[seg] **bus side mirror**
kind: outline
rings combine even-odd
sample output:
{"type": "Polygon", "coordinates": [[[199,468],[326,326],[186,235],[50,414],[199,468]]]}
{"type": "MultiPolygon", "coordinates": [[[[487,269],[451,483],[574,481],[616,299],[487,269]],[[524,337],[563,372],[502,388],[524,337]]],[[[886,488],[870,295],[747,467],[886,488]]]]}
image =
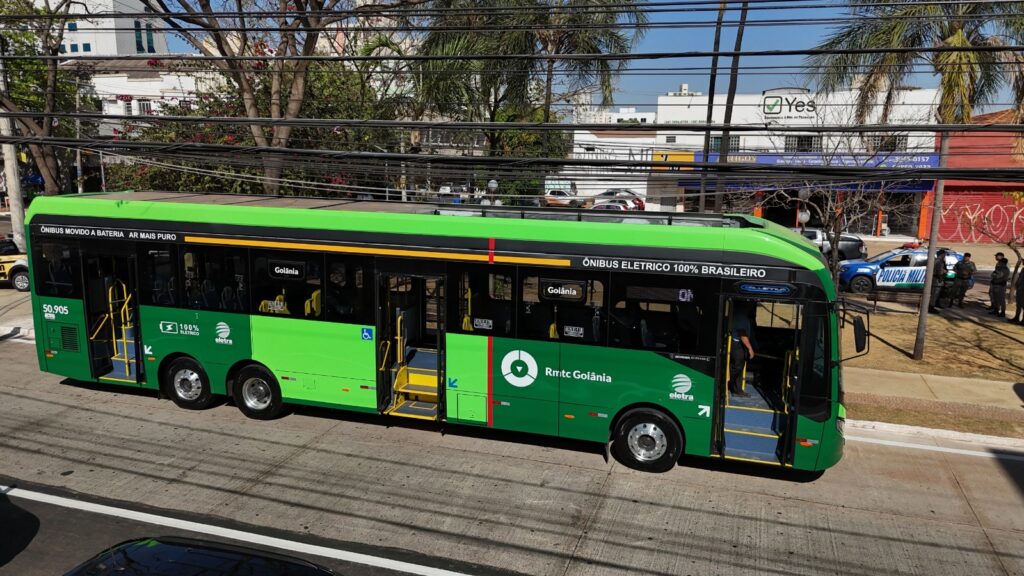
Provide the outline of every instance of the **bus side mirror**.
{"type": "Polygon", "coordinates": [[[855,343],[855,348],[858,353],[862,352],[866,349],[867,343],[867,337],[868,335],[863,318],[860,316],[853,317],[853,323],[855,343]]]}

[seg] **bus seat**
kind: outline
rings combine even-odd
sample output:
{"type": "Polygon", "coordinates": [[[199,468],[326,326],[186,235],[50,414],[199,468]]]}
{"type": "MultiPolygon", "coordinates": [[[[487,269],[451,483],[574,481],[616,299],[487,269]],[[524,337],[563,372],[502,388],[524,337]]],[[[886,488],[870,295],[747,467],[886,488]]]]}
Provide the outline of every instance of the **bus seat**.
{"type": "Polygon", "coordinates": [[[227,311],[239,311],[241,308],[239,300],[235,296],[233,288],[229,286],[225,286],[221,294],[220,309],[227,311]]]}
{"type": "Polygon", "coordinates": [[[319,317],[321,314],[321,290],[317,289],[312,294],[310,298],[306,300],[304,310],[306,317],[319,317]]]}
{"type": "Polygon", "coordinates": [[[274,314],[290,315],[290,314],[285,296],[283,293],[276,296],[274,300],[262,300],[258,309],[260,312],[274,314]]]}

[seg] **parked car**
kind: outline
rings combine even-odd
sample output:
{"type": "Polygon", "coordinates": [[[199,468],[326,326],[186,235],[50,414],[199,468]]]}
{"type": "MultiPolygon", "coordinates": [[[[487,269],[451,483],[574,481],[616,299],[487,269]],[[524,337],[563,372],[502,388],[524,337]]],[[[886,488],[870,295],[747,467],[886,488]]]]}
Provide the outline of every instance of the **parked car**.
{"type": "MultiPolygon", "coordinates": [[[[842,288],[855,293],[865,293],[874,290],[894,290],[920,291],[924,286],[928,256],[927,248],[909,249],[900,248],[888,251],[866,259],[847,260],[841,263],[839,278],[842,288]]],[[[946,260],[947,280],[954,278],[953,266],[964,257],[961,253],[947,250],[946,260]]]]}
{"type": "Polygon", "coordinates": [[[543,205],[546,207],[563,207],[578,208],[584,205],[584,199],[577,197],[569,191],[562,189],[550,189],[545,192],[543,199],[543,205]]]}
{"type": "Polygon", "coordinates": [[[0,282],[8,282],[17,290],[23,292],[28,291],[30,287],[29,271],[27,255],[20,252],[12,239],[0,239],[0,282]]]}
{"type": "Polygon", "coordinates": [[[177,537],[160,537],[135,539],[112,546],[70,571],[64,576],[111,576],[127,574],[142,576],[148,575],[159,576],[250,576],[256,574],[267,576],[332,576],[335,572],[311,562],[282,554],[261,551],[245,547],[177,537]]]}
{"type": "Polygon", "coordinates": [[[594,204],[592,209],[597,210],[620,211],[627,211],[631,210],[628,199],[615,198],[614,199],[608,200],[594,204]]]}
{"type": "MultiPolygon", "coordinates": [[[[867,248],[863,241],[857,236],[850,234],[840,234],[838,250],[840,260],[847,260],[867,257],[867,248]]],[[[816,228],[792,228],[792,230],[802,235],[818,247],[821,252],[828,258],[831,258],[832,246],[827,234],[823,230],[816,228]]]]}
{"type": "Polygon", "coordinates": [[[438,189],[438,196],[444,196],[451,195],[453,192],[453,182],[446,182],[441,185],[438,189]]]}
{"type": "Polygon", "coordinates": [[[611,188],[595,196],[593,200],[595,204],[612,199],[624,199],[628,201],[628,209],[633,210],[645,210],[645,202],[642,196],[627,188],[611,188]]]}

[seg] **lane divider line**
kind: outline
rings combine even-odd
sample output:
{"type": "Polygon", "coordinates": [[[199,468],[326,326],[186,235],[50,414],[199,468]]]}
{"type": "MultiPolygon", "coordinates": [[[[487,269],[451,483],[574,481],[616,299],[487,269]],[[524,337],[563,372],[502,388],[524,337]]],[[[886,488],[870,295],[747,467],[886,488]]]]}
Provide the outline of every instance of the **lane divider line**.
{"type": "Polygon", "coordinates": [[[230,539],[242,542],[284,550],[295,553],[306,554],[422,576],[472,576],[464,573],[333,548],[316,545],[203,523],[178,519],[106,505],[91,503],[0,484],[0,494],[16,498],[140,522],[202,534],[230,539]]]}
{"type": "Polygon", "coordinates": [[[995,459],[1024,462],[1024,454],[1006,454],[995,451],[980,451],[952,448],[940,446],[919,444],[906,442],[887,440],[847,435],[846,439],[851,441],[875,444],[894,447],[923,450],[954,454],[966,456],[990,458],[995,459]]]}

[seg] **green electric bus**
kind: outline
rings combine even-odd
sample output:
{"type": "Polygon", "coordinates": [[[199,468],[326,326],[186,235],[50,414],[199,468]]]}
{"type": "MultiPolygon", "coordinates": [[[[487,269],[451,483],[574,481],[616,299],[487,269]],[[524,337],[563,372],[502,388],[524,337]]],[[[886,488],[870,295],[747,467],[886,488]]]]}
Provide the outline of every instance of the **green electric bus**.
{"type": "Polygon", "coordinates": [[[803,470],[823,470],[841,459],[844,426],[835,289],[820,253],[802,238],[774,224],[749,216],[601,212],[162,192],[129,192],[38,198],[27,216],[39,364],[42,370],[77,380],[150,388],[186,409],[206,409],[220,396],[230,396],[245,415],[258,419],[275,419],[286,404],[301,404],[608,443],[617,460],[640,470],[665,471],[684,454],[751,461],[803,470]],[[756,356],[733,369],[738,324],[746,326],[756,356]],[[744,390],[732,395],[725,384],[731,379],[744,390]]]}

